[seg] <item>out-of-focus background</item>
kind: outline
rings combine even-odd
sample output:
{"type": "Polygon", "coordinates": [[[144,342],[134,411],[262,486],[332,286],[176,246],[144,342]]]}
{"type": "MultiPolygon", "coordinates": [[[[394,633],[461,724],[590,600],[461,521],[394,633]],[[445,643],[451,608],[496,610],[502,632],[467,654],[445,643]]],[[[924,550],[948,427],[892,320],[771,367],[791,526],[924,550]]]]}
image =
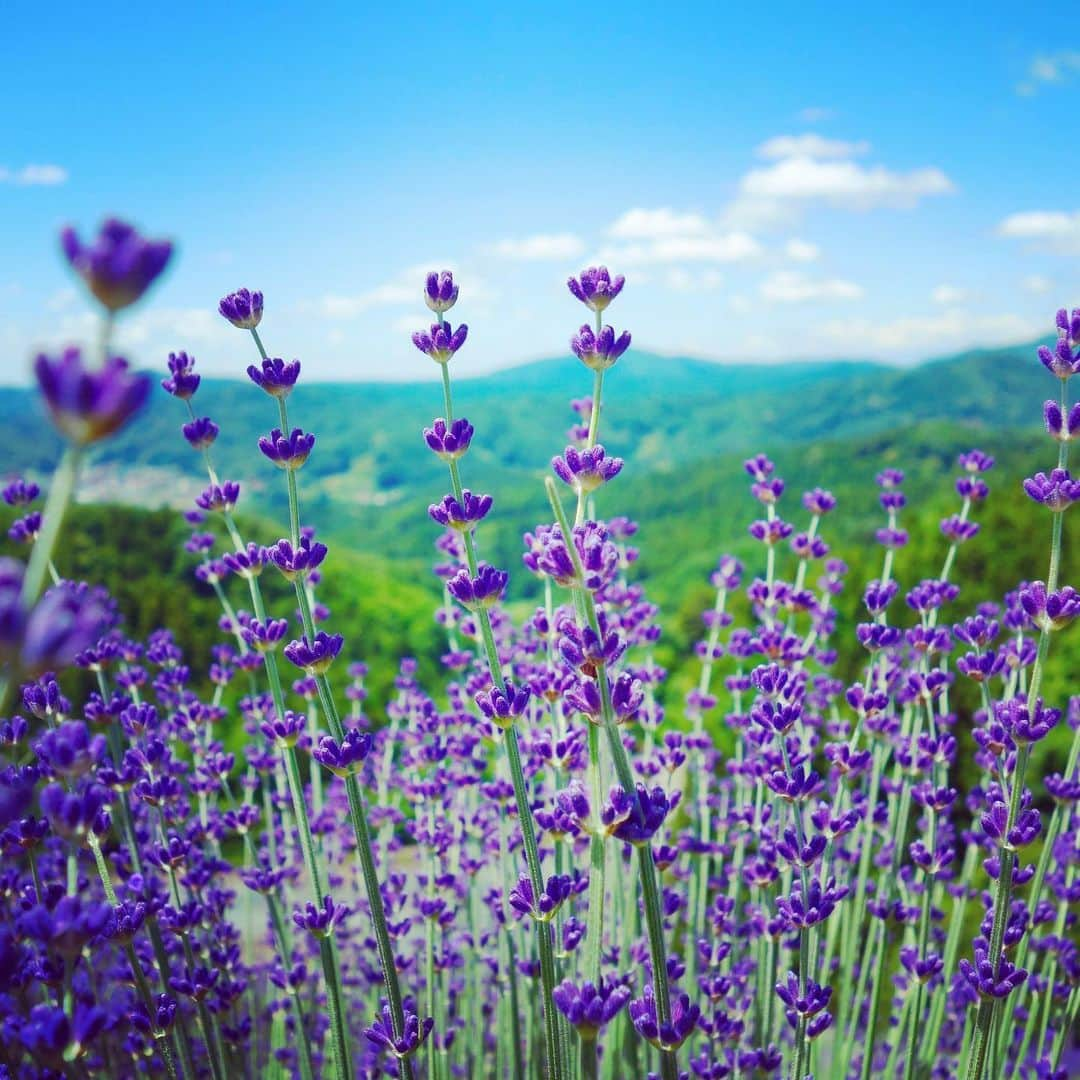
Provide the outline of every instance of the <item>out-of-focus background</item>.
{"type": "MultiPolygon", "coordinates": [[[[864,580],[877,574],[875,473],[890,465],[908,472],[910,545],[897,561],[904,585],[939,572],[956,453],[975,445],[998,457],[982,535],[961,553],[962,613],[1045,570],[1047,517],[1021,495],[1021,477],[1053,463],[1039,411],[1055,387],[1034,356],[1059,306],[1080,304],[1079,65],[1071,4],[939,6],[777,5],[739,10],[687,3],[658,16],[654,5],[510,7],[492,4],[175,9],[59,3],[49,13],[18,3],[5,15],[0,156],[0,412],[5,424],[0,473],[47,478],[59,448],[27,386],[33,352],[95,337],[94,317],[59,256],[56,231],[68,222],[88,233],[110,212],[179,243],[169,276],[117,326],[117,347],[140,366],[162,369],[169,350],[193,352],[206,379],[196,404],[223,426],[215,452],[223,475],[243,483],[241,510],[254,534],[269,542],[284,530],[284,485],[254,447],[276,414],[242,375],[255,349],[215,312],[218,297],[242,285],[266,292],[263,338],[272,354],[304,362],[291,416],[319,440],[300,478],[304,515],[332,547],[324,594],[353,655],[373,662],[373,710],[386,698],[396,657],[411,653],[432,673],[444,641],[430,614],[439,586],[426,572],[435,533],[425,509],[444,492],[443,469],[425,453],[419,430],[443,409],[437,369],[408,339],[428,319],[419,294],[425,270],[453,268],[462,296],[450,318],[470,323],[469,341],[453,362],[461,409],[478,428],[466,482],[496,496],[483,554],[513,571],[512,601],[526,611],[536,589],[520,565],[521,532],[548,517],[540,479],[566,443],[570,398],[588,394],[592,376],[568,354],[567,340],[587,314],[565,290],[566,275],[601,261],[629,280],[608,318],[635,343],[608,377],[601,441],[628,464],[599,507],[641,522],[639,576],[666,614],[661,660],[675,667],[674,692],[686,687],[710,568],[723,550],[756,559],[745,525],[755,515],[740,461],[757,450],[775,455],[790,490],[786,511],[799,525],[798,491],[820,483],[841,499],[823,534],[853,571],[839,610],[850,624],[864,580]]],[[[58,556],[61,569],[109,584],[140,634],[167,620],[201,662],[209,649],[217,601],[192,579],[180,515],[201,486],[197,460],[181,439],[179,405],[161,393],[144,416],[92,460],[76,514],[82,528],[58,556]]],[[[1078,582],[1075,549],[1066,551],[1064,581],[1078,582]]]]}

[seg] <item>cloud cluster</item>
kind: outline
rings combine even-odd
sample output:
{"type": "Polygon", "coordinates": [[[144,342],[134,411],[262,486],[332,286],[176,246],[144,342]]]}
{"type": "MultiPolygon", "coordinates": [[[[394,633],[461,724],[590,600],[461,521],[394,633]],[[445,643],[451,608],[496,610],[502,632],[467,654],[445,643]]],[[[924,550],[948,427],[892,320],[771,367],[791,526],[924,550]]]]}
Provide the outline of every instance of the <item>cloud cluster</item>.
{"type": "Polygon", "coordinates": [[[68,171],[62,167],[54,164],[29,164],[14,170],[0,165],[0,183],[23,187],[38,186],[57,186],[65,183],[69,177],[68,171]]]}
{"type": "Polygon", "coordinates": [[[1080,255],[1080,210],[1066,211],[1033,210],[1011,214],[999,223],[997,233],[1004,237],[1026,241],[1038,248],[1061,254],[1080,255]]]}
{"type": "Polygon", "coordinates": [[[838,278],[826,279],[811,279],[795,271],[777,271],[765,279],[760,286],[760,294],[766,300],[783,304],[815,302],[859,300],[864,294],[863,288],[854,282],[838,278]]]}
{"type": "Polygon", "coordinates": [[[1068,50],[1050,54],[1039,55],[1032,61],[1026,79],[1017,85],[1017,92],[1022,96],[1034,96],[1042,87],[1065,83],[1080,73],[1080,51],[1068,50]]]}
{"type": "Polygon", "coordinates": [[[570,232],[557,234],[538,234],[520,238],[504,239],[486,248],[487,253],[499,258],[518,261],[539,261],[573,259],[579,257],[585,250],[584,240],[570,232]]]}

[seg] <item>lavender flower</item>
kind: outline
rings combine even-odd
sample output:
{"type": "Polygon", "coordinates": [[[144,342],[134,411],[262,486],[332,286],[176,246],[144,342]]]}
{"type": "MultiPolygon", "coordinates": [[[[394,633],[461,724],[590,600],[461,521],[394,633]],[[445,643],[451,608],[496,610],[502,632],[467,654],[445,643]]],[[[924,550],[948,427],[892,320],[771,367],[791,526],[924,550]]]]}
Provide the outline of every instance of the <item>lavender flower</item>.
{"type": "Polygon", "coordinates": [[[171,258],[173,247],[170,241],[150,241],[144,238],[129,224],[111,217],[103,223],[94,242],[89,245],[82,243],[73,227],[65,228],[61,234],[61,245],[70,265],[83,280],[92,294],[110,312],[121,310],[137,301],[162,272],[171,258]]]}
{"type": "Polygon", "coordinates": [[[182,425],[182,433],[186,441],[196,450],[205,450],[214,443],[220,431],[219,426],[208,417],[201,417],[182,425]]]}
{"type": "Polygon", "coordinates": [[[309,901],[302,907],[294,910],[292,918],[296,926],[317,938],[327,938],[331,936],[336,926],[348,916],[350,909],[336,902],[327,894],[319,907],[309,901]]]}
{"type": "Polygon", "coordinates": [[[508,580],[507,572],[499,570],[487,563],[479,563],[476,576],[470,576],[467,569],[463,568],[447,581],[447,589],[454,598],[465,607],[471,610],[490,607],[500,602],[504,593],[508,580]]]}
{"type": "Polygon", "coordinates": [[[69,347],[57,359],[40,354],[35,361],[34,368],[38,384],[55,426],[74,444],[82,446],[101,440],[119,430],[142,407],[149,393],[150,383],[148,377],[130,372],[128,362],[120,357],[110,356],[102,367],[95,369],[85,366],[80,350],[69,347]]]}
{"type": "Polygon", "coordinates": [[[246,288],[242,288],[221,299],[218,306],[219,313],[237,328],[253,330],[259,326],[263,312],[263,294],[259,291],[250,291],[246,288]]]}
{"type": "Polygon", "coordinates": [[[188,401],[193,397],[201,382],[201,377],[194,371],[195,359],[183,351],[175,353],[170,353],[168,359],[169,377],[161,382],[161,386],[171,395],[181,400],[188,401]]]}
{"type": "Polygon", "coordinates": [[[612,278],[606,266],[586,268],[577,278],[573,277],[568,279],[567,284],[571,293],[593,312],[602,312],[618,296],[625,284],[625,278],[621,275],[612,278]]]}
{"type": "Polygon", "coordinates": [[[37,484],[19,478],[8,483],[0,492],[0,496],[8,506],[24,506],[29,505],[38,499],[41,493],[40,488],[37,484]]]}
{"type": "Polygon", "coordinates": [[[598,333],[584,323],[570,341],[571,351],[588,367],[594,371],[603,371],[613,366],[630,345],[631,335],[625,331],[616,338],[613,328],[605,324],[598,333]]]}
{"type": "Polygon", "coordinates": [[[328,634],[323,631],[318,631],[310,642],[306,635],[284,646],[284,655],[292,663],[312,676],[324,674],[340,652],[344,642],[343,636],[339,634],[328,634]]]}
{"type": "Polygon", "coordinates": [[[619,458],[608,458],[602,445],[579,451],[574,446],[567,446],[563,456],[552,458],[552,467],[556,475],[578,493],[587,493],[595,490],[618,475],[623,466],[623,460],[619,458]]]}
{"type": "Polygon", "coordinates": [[[328,736],[321,737],[316,748],[312,752],[312,757],[331,772],[342,778],[357,774],[372,748],[373,742],[371,734],[354,728],[345,732],[343,739],[339,742],[328,736]]]}
{"type": "Polygon", "coordinates": [[[424,290],[424,299],[427,306],[431,311],[441,315],[452,308],[458,299],[459,291],[458,286],[454,284],[452,272],[444,269],[441,273],[429,272],[426,278],[424,290]]]}
{"type": "Polygon", "coordinates": [[[1024,481],[1023,486],[1025,491],[1031,499],[1042,504],[1054,512],[1064,511],[1074,502],[1080,499],[1080,481],[1073,480],[1068,470],[1063,468],[1054,468],[1049,475],[1039,472],[1024,481]]]}
{"type": "Polygon", "coordinates": [[[286,470],[297,470],[304,465],[315,443],[315,435],[306,434],[296,427],[286,436],[279,428],[273,428],[268,436],[263,436],[258,439],[258,446],[263,455],[280,468],[286,470]]]}
{"type": "Polygon", "coordinates": [[[474,432],[473,426],[464,418],[455,419],[450,425],[441,417],[434,420],[431,428],[425,428],[423,434],[428,447],[442,460],[447,462],[460,459],[469,448],[474,432]]]}
{"type": "Polygon", "coordinates": [[[438,524],[462,532],[469,530],[486,516],[491,508],[493,500],[490,495],[476,495],[467,489],[463,489],[460,501],[449,493],[439,503],[430,505],[428,509],[429,516],[438,524]]]}
{"type": "Polygon", "coordinates": [[[553,997],[556,1005],[583,1040],[595,1040],[599,1034],[623,1008],[631,998],[631,990],[624,985],[601,977],[598,984],[586,981],[580,987],[567,978],[554,990],[553,997]]]}
{"type": "Polygon", "coordinates": [[[439,364],[446,365],[464,344],[468,333],[468,326],[462,323],[455,331],[449,323],[431,324],[429,331],[418,331],[412,335],[413,342],[417,349],[439,364]]]}
{"type": "Polygon", "coordinates": [[[641,998],[631,1000],[629,1004],[629,1014],[634,1027],[643,1038],[662,1050],[674,1050],[681,1046],[695,1029],[701,1016],[700,1006],[692,1004],[688,995],[683,993],[673,998],[671,1005],[671,1021],[663,1024],[658,1021],[655,1000],[652,987],[647,985],[641,998]]]}
{"type": "Polygon", "coordinates": [[[425,1042],[433,1027],[433,1018],[427,1018],[422,1021],[415,1013],[408,1013],[405,1018],[404,1029],[400,1037],[395,1037],[393,1024],[389,1006],[384,1005],[381,1013],[372,1024],[364,1032],[365,1036],[373,1045],[386,1050],[399,1059],[403,1059],[413,1054],[425,1042]]]}
{"type": "Polygon", "coordinates": [[[286,399],[294,388],[300,373],[301,364],[297,359],[287,363],[279,358],[268,358],[261,361],[261,366],[251,365],[247,368],[248,377],[269,395],[279,399],[286,399]]]}
{"type": "Polygon", "coordinates": [[[282,539],[269,549],[269,558],[278,568],[288,581],[292,581],[309,577],[321,565],[327,554],[327,549],[325,545],[306,536],[301,536],[298,545],[295,549],[288,539],[282,539]]]}

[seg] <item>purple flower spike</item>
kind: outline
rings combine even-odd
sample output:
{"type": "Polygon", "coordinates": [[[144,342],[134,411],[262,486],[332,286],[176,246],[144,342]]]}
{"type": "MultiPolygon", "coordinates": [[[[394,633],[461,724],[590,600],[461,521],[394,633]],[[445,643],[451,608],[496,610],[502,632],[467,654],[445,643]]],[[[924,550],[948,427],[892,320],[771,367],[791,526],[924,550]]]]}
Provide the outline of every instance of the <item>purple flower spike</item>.
{"type": "Polygon", "coordinates": [[[469,448],[474,432],[473,426],[464,418],[455,419],[449,426],[444,418],[437,418],[433,423],[431,428],[425,428],[423,434],[428,447],[442,460],[447,462],[456,460],[463,456],[469,448]]]}
{"type": "Polygon", "coordinates": [[[943,519],[940,523],[940,529],[944,537],[952,543],[960,544],[975,537],[980,531],[979,524],[963,518],[959,515],[954,514],[943,519]]]}
{"type": "Polygon", "coordinates": [[[34,367],[36,377],[55,426],[72,442],[81,446],[103,439],[120,429],[145,402],[150,388],[150,381],[146,376],[131,372],[127,361],[119,357],[109,357],[101,367],[91,368],[84,365],[80,350],[71,347],[55,360],[43,354],[37,357],[34,367]]]}
{"type": "Polygon", "coordinates": [[[925,958],[921,957],[914,946],[906,946],[900,950],[901,963],[908,972],[917,982],[925,984],[942,971],[944,966],[943,959],[936,952],[928,952],[925,958]]]}
{"type": "Polygon", "coordinates": [[[261,366],[251,365],[246,369],[250,379],[272,397],[282,399],[287,398],[293,389],[300,374],[301,366],[297,359],[287,363],[279,358],[263,359],[261,366]]]}
{"type": "Polygon", "coordinates": [[[1054,468],[1049,475],[1041,472],[1023,482],[1024,490],[1031,499],[1044,505],[1053,512],[1061,512],[1080,499],[1080,481],[1074,480],[1067,469],[1054,468]]]}
{"type": "Polygon", "coordinates": [[[556,475],[579,494],[592,492],[618,475],[624,464],[621,458],[608,458],[602,444],[589,449],[579,450],[572,446],[567,447],[563,456],[552,458],[552,468],[556,475]]]}
{"type": "Polygon", "coordinates": [[[611,788],[608,799],[601,811],[601,823],[609,834],[625,842],[638,846],[647,844],[663,824],[669,811],[675,806],[662,787],[656,786],[650,792],[640,782],[636,786],[637,802],[620,786],[616,785],[611,788]]]}
{"type": "Polygon", "coordinates": [[[429,516],[438,524],[465,533],[485,517],[491,508],[493,501],[490,495],[477,495],[465,488],[460,501],[451,494],[446,495],[439,503],[430,505],[428,509],[429,516]]]}
{"type": "Polygon", "coordinates": [[[507,680],[504,690],[494,686],[489,690],[477,694],[475,698],[476,705],[485,716],[499,727],[505,729],[512,726],[515,719],[524,713],[530,699],[531,693],[527,685],[516,686],[507,680]]]}
{"type": "Polygon", "coordinates": [[[1067,442],[1076,438],[1080,432],[1080,402],[1076,403],[1064,415],[1059,402],[1052,400],[1047,400],[1044,405],[1044,417],[1047,430],[1051,437],[1060,442],[1067,442]]]}
{"type": "Polygon", "coordinates": [[[463,568],[447,581],[447,588],[451,595],[465,607],[472,610],[491,607],[501,600],[507,584],[509,575],[506,571],[499,570],[487,563],[480,563],[476,577],[470,577],[467,569],[463,568]]]}
{"type": "Polygon", "coordinates": [[[567,979],[552,991],[552,1000],[584,1041],[594,1040],[603,1028],[625,1007],[631,996],[631,989],[620,983],[616,983],[601,976],[599,983],[585,982],[579,987],[567,979]]]}
{"type": "Polygon", "coordinates": [[[328,550],[325,545],[306,536],[302,536],[295,550],[288,539],[283,539],[269,549],[269,558],[278,568],[288,581],[294,581],[298,578],[306,578],[324,561],[328,550]]]}
{"type": "Polygon", "coordinates": [[[342,778],[359,773],[363,762],[371,751],[373,741],[370,733],[355,728],[347,730],[340,744],[329,736],[322,736],[312,753],[312,757],[331,772],[342,778]]]}
{"type": "Polygon", "coordinates": [[[822,516],[832,511],[836,505],[836,498],[829,492],[819,488],[803,494],[802,501],[805,508],[815,515],[822,516]]]}
{"type": "Polygon", "coordinates": [[[700,1006],[691,1003],[688,995],[684,993],[671,997],[671,1021],[662,1025],[658,1023],[656,1005],[651,985],[646,985],[642,998],[629,1001],[629,1014],[634,1027],[642,1037],[661,1050],[670,1051],[678,1049],[694,1030],[701,1015],[700,1006]]]}
{"type": "Polygon", "coordinates": [[[250,291],[246,288],[242,288],[221,299],[218,309],[221,315],[237,328],[252,330],[260,324],[263,312],[263,294],[259,291],[250,291]]]}
{"type": "Polygon", "coordinates": [[[265,737],[272,742],[279,748],[291,748],[295,746],[303,732],[306,725],[305,715],[286,710],[282,716],[273,718],[259,725],[265,737]]]}
{"type": "Polygon", "coordinates": [[[975,964],[965,959],[960,960],[958,967],[961,974],[968,984],[982,999],[1003,999],[1027,979],[1028,973],[1003,957],[999,960],[996,972],[985,949],[976,948],[974,952],[975,964]]]}
{"type": "Polygon", "coordinates": [[[99,835],[109,829],[109,817],[105,810],[109,794],[101,785],[91,784],[81,790],[70,793],[60,784],[51,784],[43,789],[39,799],[41,811],[55,832],[71,840],[80,841],[92,830],[99,835]]]}
{"type": "Polygon", "coordinates": [[[219,426],[208,417],[201,417],[182,425],[182,432],[186,440],[193,449],[204,450],[213,444],[219,433],[219,426]]]}
{"type": "Polygon", "coordinates": [[[395,1037],[392,1018],[389,1006],[384,1004],[381,1014],[364,1033],[367,1039],[375,1046],[388,1051],[400,1060],[413,1054],[424,1042],[432,1030],[434,1022],[432,1018],[427,1018],[422,1021],[416,1014],[409,1012],[405,1014],[403,1031],[400,1038],[395,1037]]]}
{"type": "Polygon", "coordinates": [[[170,394],[178,399],[186,401],[191,399],[200,385],[201,377],[194,372],[195,358],[183,351],[176,353],[170,353],[168,359],[169,377],[161,382],[161,386],[170,394]]]}
{"type": "Polygon", "coordinates": [[[452,272],[444,269],[441,273],[431,272],[427,274],[424,291],[424,300],[429,309],[435,313],[440,315],[451,309],[458,299],[459,287],[454,284],[452,272]]]}
{"type": "Polygon", "coordinates": [[[274,651],[279,647],[288,630],[288,622],[284,619],[270,619],[263,621],[252,619],[246,626],[242,627],[241,634],[244,640],[250,648],[263,653],[274,651]]]}
{"type": "Polygon", "coordinates": [[[1080,309],[1074,309],[1071,314],[1065,309],[1061,309],[1057,312],[1056,321],[1058,340],[1054,347],[1041,346],[1038,350],[1039,359],[1051,374],[1064,381],[1080,370],[1080,309]]]}
{"type": "Polygon", "coordinates": [[[228,570],[239,577],[249,580],[259,576],[270,557],[269,550],[254,543],[249,543],[245,549],[227,553],[223,555],[222,562],[228,570]]]}
{"type": "MultiPolygon", "coordinates": [[[[80,654],[94,645],[109,626],[109,612],[96,592],[64,582],[45,593],[25,620],[21,656],[23,671],[33,675],[70,666],[80,654]]],[[[0,597],[0,624],[4,621],[5,601],[0,597]]],[[[0,643],[6,638],[6,633],[0,628],[0,643]]],[[[4,592],[4,581],[0,580],[0,595],[4,592]]],[[[0,569],[0,579],[5,576],[0,569]]]]}
{"type": "Polygon", "coordinates": [[[612,367],[628,348],[631,341],[630,333],[625,331],[616,338],[614,329],[606,324],[597,334],[589,325],[582,325],[578,333],[571,338],[571,351],[588,367],[594,371],[602,371],[612,367]]]}
{"type": "Polygon", "coordinates": [[[136,302],[163,271],[174,250],[170,241],[150,241],[140,236],[133,226],[117,219],[108,219],[101,226],[97,237],[91,245],[84,245],[73,228],[65,228],[61,234],[61,245],[69,263],[84,281],[92,294],[109,312],[116,312],[136,302]]]}
{"type": "Polygon", "coordinates": [[[594,592],[613,580],[619,565],[618,549],[610,539],[608,530],[602,524],[589,521],[573,528],[573,539],[583,576],[578,573],[573,557],[563,537],[561,528],[556,525],[538,527],[535,534],[526,534],[525,540],[529,548],[522,561],[531,572],[552,577],[556,583],[564,587],[584,588],[594,592]]]}
{"type": "Polygon", "coordinates": [[[336,904],[330,896],[325,895],[320,909],[309,900],[304,907],[295,909],[292,917],[296,926],[318,938],[327,938],[332,934],[335,926],[349,915],[349,909],[341,904],[336,904]]]}
{"type": "Polygon", "coordinates": [[[1019,589],[1019,600],[1023,609],[1039,629],[1049,631],[1060,630],[1074,620],[1080,613],[1080,595],[1069,585],[1048,594],[1044,582],[1036,581],[1019,589]]]}
{"type": "MultiPolygon", "coordinates": [[[[800,993],[798,976],[793,972],[789,972],[785,983],[777,983],[775,988],[777,995],[795,1017],[811,1017],[825,1009],[831,997],[832,987],[820,985],[807,979],[805,993],[800,993]]],[[[790,1015],[789,1020],[795,1025],[790,1015]]]]}
{"type": "Polygon", "coordinates": [[[85,722],[69,720],[44,733],[34,748],[40,760],[55,773],[68,779],[75,779],[85,774],[102,760],[107,746],[104,734],[91,737],[85,722]]]}
{"type": "Polygon", "coordinates": [[[36,541],[40,532],[42,523],[42,514],[38,511],[34,511],[14,521],[8,530],[7,536],[16,543],[25,544],[31,544],[36,541]]]}
{"type": "Polygon", "coordinates": [[[263,455],[280,468],[286,470],[296,470],[302,467],[307,460],[315,443],[315,434],[305,434],[300,428],[295,428],[286,436],[279,428],[273,428],[268,436],[263,436],[258,439],[258,446],[263,455]]]}
{"type": "Polygon", "coordinates": [[[522,915],[541,922],[550,921],[571,893],[571,879],[569,875],[553,874],[548,880],[540,895],[536,896],[531,879],[528,875],[523,874],[519,876],[517,885],[511,889],[507,899],[511,907],[522,915]]]}
{"type": "Polygon", "coordinates": [[[343,636],[339,634],[330,635],[323,631],[315,633],[314,641],[309,641],[306,635],[286,645],[283,653],[289,661],[312,676],[324,674],[340,652],[343,645],[343,636]]]}
{"type": "Polygon", "coordinates": [[[201,510],[230,513],[239,499],[240,485],[234,482],[226,481],[220,484],[210,484],[196,499],[196,504],[201,510]]]}
{"type": "Polygon", "coordinates": [[[13,481],[4,487],[0,494],[6,504],[10,506],[24,506],[29,505],[39,498],[41,491],[39,486],[35,483],[26,481],[20,478],[13,481]]]}
{"type": "Polygon", "coordinates": [[[625,277],[621,275],[612,278],[606,266],[586,268],[578,278],[572,277],[567,280],[569,291],[587,307],[594,312],[602,312],[619,294],[625,285],[625,277]]]}
{"type": "Polygon", "coordinates": [[[468,326],[461,323],[455,331],[449,322],[439,324],[431,324],[429,331],[418,331],[412,335],[412,340],[417,349],[439,364],[447,364],[464,344],[468,333],[468,326]]]}
{"type": "Polygon", "coordinates": [[[69,1063],[82,1059],[88,1051],[93,1040],[104,1031],[109,1021],[108,1013],[98,1007],[78,1002],[74,1007],[71,1019],[58,1005],[38,1004],[30,1010],[28,1019],[18,1025],[18,1037],[30,1054],[60,1074],[69,1072],[69,1063]]]}

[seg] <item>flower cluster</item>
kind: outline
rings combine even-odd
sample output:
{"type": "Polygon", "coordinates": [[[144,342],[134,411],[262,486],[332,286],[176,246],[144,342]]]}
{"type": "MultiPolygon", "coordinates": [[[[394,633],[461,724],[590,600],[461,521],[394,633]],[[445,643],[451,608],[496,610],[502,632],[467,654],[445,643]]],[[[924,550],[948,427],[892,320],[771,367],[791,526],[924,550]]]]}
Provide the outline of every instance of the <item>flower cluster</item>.
{"type": "MultiPolygon", "coordinates": [[[[13,1075],[328,1076],[682,1077],[773,1076],[1066,1076],[1077,1021],[1080,696],[1061,700],[1062,681],[1047,675],[1080,612],[1080,596],[1062,577],[1065,512],[1080,496],[1067,459],[1080,419],[1066,392],[1080,365],[1080,311],[1058,313],[1058,344],[1038,351],[1059,392],[1042,413],[1057,460],[1023,482],[1033,520],[1048,522],[1049,565],[1003,598],[980,602],[958,584],[957,569],[978,545],[994,458],[979,449],[959,455],[952,507],[939,521],[940,566],[918,568],[902,517],[916,488],[893,463],[879,470],[875,568],[856,590],[834,548],[835,495],[818,487],[795,496],[766,454],[746,460],[748,531],[707,577],[697,632],[683,618],[669,643],[636,569],[638,524],[617,513],[626,465],[600,442],[603,390],[631,339],[601,321],[626,281],[593,266],[567,283],[591,315],[571,346],[592,373],[591,397],[574,398],[570,443],[555,431],[543,493],[552,512],[524,537],[523,569],[512,578],[492,524],[500,505],[464,482],[477,430],[454,412],[452,367],[468,331],[444,320],[463,295],[449,270],[427,274],[418,297],[437,320],[412,338],[440,367],[443,412],[421,434],[449,485],[419,518],[437,526],[441,679],[430,650],[401,660],[388,695],[368,698],[367,671],[335,624],[323,578],[336,561],[305,520],[300,467],[317,453],[315,436],[288,422],[302,368],[263,349],[264,295],[238,288],[217,309],[259,353],[248,374],[273,427],[251,447],[251,494],[276,481],[289,510],[283,538],[265,546],[244,536],[239,481],[222,479],[213,465],[220,425],[194,408],[207,394],[188,352],[172,352],[161,386],[187,413],[180,432],[204,475],[183,548],[199,586],[220,605],[220,623],[204,628],[206,666],[165,627],[134,636],[103,589],[67,579],[66,513],[84,450],[134,420],[151,384],[108,351],[93,365],[76,349],[35,363],[42,400],[69,446],[51,484],[13,478],[1,489],[18,558],[0,557],[0,1031],[0,1073],[13,1075]]],[[[173,249],[111,221],[89,247],[67,232],[63,250],[103,310],[103,333],[162,273],[173,249]]]]}

